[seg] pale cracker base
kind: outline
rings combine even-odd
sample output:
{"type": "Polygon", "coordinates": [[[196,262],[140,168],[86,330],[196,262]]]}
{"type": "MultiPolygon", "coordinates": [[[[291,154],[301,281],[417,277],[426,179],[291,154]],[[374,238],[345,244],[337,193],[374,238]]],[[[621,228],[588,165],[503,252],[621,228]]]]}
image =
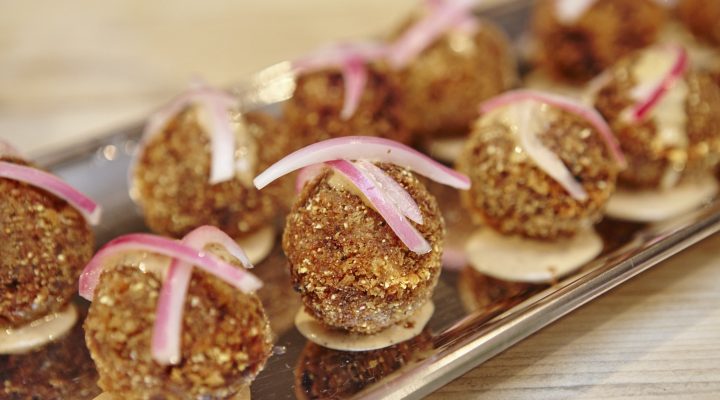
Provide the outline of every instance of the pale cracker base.
{"type": "Polygon", "coordinates": [[[628,191],[619,188],[609,201],[605,212],[608,216],[618,219],[639,222],[657,222],[684,214],[698,207],[712,199],[718,192],[718,185],[713,177],[709,176],[698,181],[684,183],[670,189],[664,190],[628,191]]]}
{"type": "Polygon", "coordinates": [[[571,238],[560,239],[552,242],[529,239],[516,236],[502,235],[491,229],[480,229],[471,236],[467,243],[466,250],[470,265],[479,272],[501,280],[532,283],[546,283],[555,281],[559,278],[566,275],[592,260],[602,251],[603,241],[593,229],[589,228],[579,232],[571,238]]]}
{"type": "Polygon", "coordinates": [[[59,338],[68,332],[76,323],[78,316],[77,310],[74,305],[70,304],[60,312],[48,315],[19,328],[0,331],[0,354],[18,354],[27,352],[59,338]]]}
{"type": "Polygon", "coordinates": [[[466,141],[466,137],[447,137],[445,138],[433,138],[426,141],[424,146],[427,152],[432,158],[448,163],[454,164],[459,157],[466,141]]]}
{"type": "Polygon", "coordinates": [[[275,228],[271,223],[246,236],[236,241],[245,252],[252,264],[256,264],[264,260],[271,252],[275,244],[275,238],[276,232],[275,228]]]}
{"type": "Polygon", "coordinates": [[[420,334],[431,317],[434,311],[434,305],[432,301],[428,301],[404,323],[398,324],[372,335],[365,335],[329,329],[307,313],[302,307],[296,316],[295,324],[299,332],[309,340],[321,346],[332,349],[344,351],[366,351],[384,348],[406,341],[420,334]],[[406,328],[408,324],[412,326],[406,328]]]}

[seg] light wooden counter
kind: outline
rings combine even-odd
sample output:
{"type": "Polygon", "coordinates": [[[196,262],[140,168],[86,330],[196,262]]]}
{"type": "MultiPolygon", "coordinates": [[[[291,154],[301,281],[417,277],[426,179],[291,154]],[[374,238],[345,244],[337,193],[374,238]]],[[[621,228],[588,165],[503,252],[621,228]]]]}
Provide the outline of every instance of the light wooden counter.
{"type": "MultiPolygon", "coordinates": [[[[59,2],[0,0],[0,137],[9,139],[34,156],[78,141],[140,117],[184,87],[188,79],[196,73],[215,84],[228,84],[259,68],[292,57],[325,42],[345,38],[370,36],[394,25],[415,2],[411,0],[274,0],[148,1],[134,0],[90,1],[72,0],[59,2]]],[[[720,399],[720,236],[716,236],[650,271],[560,321],[438,391],[432,399],[456,399],[657,398],[720,399]]]]}

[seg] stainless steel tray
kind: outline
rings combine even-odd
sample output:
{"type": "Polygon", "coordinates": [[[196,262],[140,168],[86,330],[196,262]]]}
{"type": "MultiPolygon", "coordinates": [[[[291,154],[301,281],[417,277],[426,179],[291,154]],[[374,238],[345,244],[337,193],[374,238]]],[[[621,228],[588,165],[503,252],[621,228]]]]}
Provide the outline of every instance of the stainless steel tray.
{"type": "MultiPolygon", "coordinates": [[[[720,200],[699,210],[674,220],[650,226],[643,226],[613,221],[605,221],[600,228],[606,239],[605,253],[577,273],[550,286],[528,286],[516,292],[499,296],[481,308],[471,311],[463,302],[458,287],[460,271],[444,270],[434,297],[436,311],[421,341],[405,348],[363,353],[345,353],[312,349],[292,325],[292,318],[299,304],[298,296],[292,293],[285,260],[278,244],[268,259],[256,267],[255,271],[267,284],[260,293],[278,336],[276,353],[252,385],[252,399],[284,399],[307,394],[304,388],[321,380],[343,380],[327,384],[330,390],[313,395],[334,398],[352,394],[358,398],[382,399],[393,398],[420,398],[582,305],[663,260],[720,230],[720,200]]],[[[141,131],[139,123],[76,147],[40,158],[38,162],[100,202],[104,209],[103,223],[95,230],[100,244],[120,234],[145,230],[142,219],[128,195],[126,177],[130,156],[141,131]]],[[[254,76],[235,90],[248,105],[270,109],[291,94],[293,84],[287,73],[287,65],[281,63],[254,76]]],[[[500,24],[516,39],[528,23],[528,1],[512,1],[482,12],[500,24]]],[[[457,194],[451,190],[431,186],[446,214],[451,241],[460,236],[462,215],[457,210],[457,194]]],[[[84,375],[72,378],[83,389],[72,392],[78,398],[91,398],[97,394],[92,367],[77,369],[84,375]]],[[[46,353],[34,353],[23,357],[45,356],[46,353]]],[[[67,345],[78,346],[77,340],[67,345]]]]}

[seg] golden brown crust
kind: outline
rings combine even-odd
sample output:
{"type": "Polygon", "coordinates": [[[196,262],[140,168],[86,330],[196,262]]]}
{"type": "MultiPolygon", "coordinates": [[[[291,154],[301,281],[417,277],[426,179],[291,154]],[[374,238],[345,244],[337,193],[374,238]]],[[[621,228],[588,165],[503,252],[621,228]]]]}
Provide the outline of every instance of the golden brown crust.
{"type": "MultiPolygon", "coordinates": [[[[200,225],[217,226],[232,237],[237,239],[262,227],[271,222],[291,187],[292,181],[286,179],[276,183],[261,193],[248,182],[244,182],[240,177],[213,185],[209,184],[209,175],[211,158],[209,137],[198,123],[197,114],[193,109],[187,109],[169,123],[165,129],[149,140],[140,156],[134,174],[134,195],[143,211],[147,225],[155,232],[172,237],[181,237],[200,225]]],[[[248,132],[257,145],[257,162],[254,173],[258,173],[289,152],[291,148],[290,139],[281,124],[268,115],[250,112],[244,116],[248,132]]]]}
{"type": "Polygon", "coordinates": [[[430,333],[426,331],[412,339],[381,350],[358,352],[348,352],[328,349],[311,342],[306,343],[295,369],[295,394],[298,399],[309,399],[346,398],[379,381],[422,356],[422,353],[430,349],[432,345],[430,333]]]}
{"type": "Polygon", "coordinates": [[[620,58],[655,41],[667,18],[666,12],[663,7],[653,0],[599,0],[582,16],[575,22],[569,25],[561,23],[556,17],[554,0],[538,0],[533,14],[532,27],[538,48],[536,56],[538,64],[554,78],[574,82],[583,82],[595,76],[620,58]]]}
{"type": "Polygon", "coordinates": [[[602,216],[604,206],[615,186],[618,168],[610,156],[606,144],[600,135],[588,122],[573,114],[549,107],[542,118],[547,118],[547,129],[539,135],[541,142],[561,159],[571,173],[582,185],[589,197],[583,202],[574,199],[559,183],[538,167],[519,145],[510,128],[499,121],[486,125],[479,120],[465,146],[458,163],[458,169],[470,177],[472,186],[470,190],[461,193],[462,202],[477,222],[482,222],[505,234],[517,234],[532,238],[552,240],[560,236],[570,236],[583,227],[598,221],[602,216]]]}
{"type": "Polygon", "coordinates": [[[663,144],[658,138],[657,126],[654,120],[649,118],[641,123],[632,123],[622,116],[623,111],[634,104],[629,94],[636,83],[630,71],[638,56],[632,56],[622,60],[609,71],[611,78],[600,90],[595,98],[595,106],[608,122],[616,136],[628,161],[628,167],[619,175],[619,182],[624,186],[630,188],[656,188],[660,186],[666,173],[671,169],[682,172],[680,179],[685,179],[708,173],[718,162],[720,155],[720,115],[714,111],[720,109],[720,88],[714,84],[712,77],[706,72],[690,72],[686,74],[684,80],[688,87],[688,94],[684,109],[688,116],[686,130],[689,144],[687,148],[663,144]]]}
{"type": "MultiPolygon", "coordinates": [[[[0,178],[0,192],[3,198],[0,202],[0,225],[2,232],[0,245],[0,328],[20,326],[53,312],[60,311],[71,299],[77,290],[77,280],[84,266],[92,255],[94,243],[93,234],[84,217],[68,203],[39,188],[12,180],[0,178]]],[[[27,166],[31,164],[21,160],[7,157],[0,160],[27,166]]]]}
{"type": "Polygon", "coordinates": [[[469,131],[471,122],[477,117],[479,103],[508,89],[516,83],[517,79],[516,67],[508,39],[503,32],[490,21],[480,20],[477,32],[473,35],[461,32],[452,32],[447,34],[417,57],[409,66],[400,72],[400,76],[405,94],[407,113],[414,133],[422,135],[437,135],[441,136],[465,134],[469,131]]]}
{"type": "Polygon", "coordinates": [[[256,295],[243,293],[216,278],[197,270],[193,273],[183,317],[182,346],[182,361],[174,366],[162,366],[152,359],[150,351],[151,338],[161,281],[151,273],[144,273],[135,265],[107,267],[102,274],[84,326],[87,345],[100,375],[99,386],[107,392],[120,394],[129,399],[148,399],[158,395],[168,399],[197,398],[201,396],[224,398],[232,395],[251,381],[261,370],[272,351],[272,337],[268,320],[256,295]]]}
{"type": "Polygon", "coordinates": [[[306,185],[297,199],[287,220],[283,240],[283,248],[289,261],[294,287],[300,292],[307,311],[328,326],[365,334],[373,333],[405,320],[430,298],[439,276],[444,234],[444,223],[436,201],[414,175],[408,171],[397,167],[381,164],[382,168],[408,191],[420,207],[425,224],[415,226],[432,247],[432,251],[424,255],[418,255],[410,251],[398,238],[379,214],[368,206],[355,194],[332,187],[326,182],[334,172],[328,169],[306,185]]]}
{"type": "Polygon", "coordinates": [[[720,21],[720,2],[704,0],[681,0],[677,6],[677,14],[679,18],[690,30],[693,34],[714,45],[720,45],[720,24],[717,23],[720,21]]]}
{"type": "Polygon", "coordinates": [[[292,136],[298,140],[300,147],[331,138],[357,135],[382,137],[405,143],[411,142],[411,134],[404,111],[404,96],[397,76],[385,66],[377,64],[367,65],[368,79],[356,112],[346,121],[339,116],[344,103],[344,80],[339,70],[328,70],[304,74],[298,77],[293,97],[284,104],[284,117],[292,136]]]}

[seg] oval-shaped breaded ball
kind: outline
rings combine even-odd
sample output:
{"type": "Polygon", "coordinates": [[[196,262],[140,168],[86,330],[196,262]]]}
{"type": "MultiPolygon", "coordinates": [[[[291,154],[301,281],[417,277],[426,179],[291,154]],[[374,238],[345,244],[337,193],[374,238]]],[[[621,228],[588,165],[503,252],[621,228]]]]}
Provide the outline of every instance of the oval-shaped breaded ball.
{"type": "Polygon", "coordinates": [[[343,108],[345,87],[343,75],[339,69],[330,69],[302,74],[298,77],[293,96],[284,105],[283,114],[289,130],[292,134],[298,148],[317,142],[331,138],[360,135],[381,137],[409,144],[412,138],[403,106],[405,97],[396,74],[382,64],[370,64],[366,66],[368,77],[357,108],[352,116],[345,121],[340,115],[343,108]]]}
{"type": "MultiPolygon", "coordinates": [[[[664,96],[683,96],[676,105],[661,101],[656,105],[657,111],[651,111],[648,117],[638,123],[627,117],[627,111],[635,102],[631,93],[641,79],[635,71],[642,57],[651,57],[655,50],[645,50],[622,59],[607,71],[608,78],[594,95],[594,105],[607,121],[619,142],[628,162],[628,167],[619,175],[619,183],[630,189],[648,189],[673,187],[682,180],[706,175],[720,160],[720,115],[715,111],[720,109],[720,89],[708,72],[689,71],[669,90],[681,92],[668,92],[664,96]]],[[[660,61],[654,62],[651,58],[642,62],[649,66],[659,65],[660,61]]]]}
{"type": "Polygon", "coordinates": [[[544,146],[557,155],[588,195],[585,201],[576,200],[556,181],[538,166],[520,145],[513,128],[503,119],[503,113],[515,105],[511,104],[482,116],[478,119],[458,161],[458,169],[469,176],[472,184],[470,190],[460,193],[463,204],[477,222],[485,223],[503,234],[515,234],[537,239],[552,240],[562,236],[571,236],[582,228],[589,227],[601,218],[606,203],[615,186],[618,169],[601,135],[589,122],[578,116],[545,103],[537,118],[542,118],[542,130],[537,136],[544,146]]]}
{"type": "Polygon", "coordinates": [[[552,77],[561,80],[573,82],[584,82],[594,77],[620,58],[655,41],[667,18],[666,10],[654,0],[598,0],[578,18],[572,21],[564,21],[558,16],[557,7],[558,0],[538,0],[533,12],[532,27],[537,48],[534,56],[538,65],[552,77]]]}
{"type": "Polygon", "coordinates": [[[469,131],[471,123],[477,116],[477,106],[483,101],[509,89],[517,82],[517,68],[508,39],[502,30],[488,20],[479,20],[475,32],[470,33],[459,30],[448,32],[420,54],[405,68],[399,72],[405,96],[405,104],[410,124],[415,134],[437,136],[464,135],[469,131]]]}
{"type": "Polygon", "coordinates": [[[370,208],[356,192],[336,183],[342,176],[328,168],[305,185],[287,218],[283,239],[283,248],[289,262],[293,285],[300,292],[306,311],[327,326],[363,334],[372,334],[405,320],[430,299],[440,273],[444,233],[444,223],[435,199],[415,176],[407,170],[387,164],[379,164],[381,168],[400,184],[413,198],[420,208],[425,223],[415,226],[432,247],[428,254],[419,255],[409,250],[374,209],[370,208]]]}
{"type": "MultiPolygon", "coordinates": [[[[0,226],[3,238],[0,243],[0,328],[21,326],[48,314],[59,311],[67,305],[77,291],[77,280],[83,268],[93,254],[94,236],[83,215],[65,201],[39,188],[13,180],[0,178],[0,191],[2,198],[0,202],[0,226]]],[[[16,158],[0,157],[1,161],[30,166],[27,162],[16,158]]]]}
{"type": "Polygon", "coordinates": [[[106,392],[120,394],[127,399],[144,399],[157,398],[174,399],[225,398],[231,396],[250,383],[263,367],[272,352],[272,336],[268,319],[256,295],[243,293],[226,283],[201,271],[195,270],[189,287],[184,311],[181,344],[181,362],[176,365],[165,366],[156,362],[151,356],[151,342],[157,302],[162,282],[155,273],[141,270],[136,263],[105,268],[102,273],[84,325],[86,341],[100,376],[98,384],[106,392]]]}
{"type": "MultiPolygon", "coordinates": [[[[209,181],[211,162],[211,141],[198,120],[198,114],[195,108],[188,108],[172,119],[162,131],[150,138],[139,156],[133,175],[131,194],[141,208],[147,224],[152,231],[163,235],[180,238],[195,228],[204,225],[215,225],[236,240],[271,223],[279,207],[283,205],[282,199],[292,190],[292,183],[289,179],[281,180],[262,192],[256,189],[249,180],[237,176],[233,179],[213,185],[209,181]]],[[[254,173],[261,171],[291,151],[290,139],[281,124],[268,115],[259,113],[248,113],[243,116],[245,126],[236,129],[236,137],[240,143],[241,135],[249,135],[254,146],[236,151],[237,160],[247,159],[246,150],[255,160],[254,173]]]]}

